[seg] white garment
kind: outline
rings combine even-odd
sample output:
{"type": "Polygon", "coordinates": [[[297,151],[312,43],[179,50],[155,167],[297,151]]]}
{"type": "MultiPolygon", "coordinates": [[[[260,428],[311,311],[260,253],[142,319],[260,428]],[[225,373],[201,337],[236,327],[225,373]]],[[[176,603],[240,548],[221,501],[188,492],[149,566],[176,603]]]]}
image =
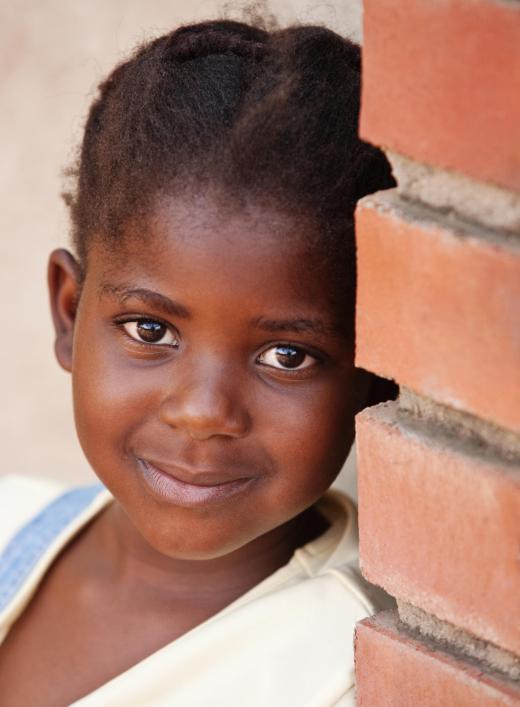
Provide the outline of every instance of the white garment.
{"type": "MultiPolygon", "coordinates": [[[[354,704],[353,635],[355,623],[374,612],[374,605],[369,598],[370,588],[362,579],[357,568],[357,538],[356,507],[347,497],[336,491],[328,491],[316,505],[331,527],[317,539],[298,549],[288,563],[217,614],[74,703],[74,707],[241,707],[346,707],[354,704]]],[[[113,499],[104,487],[89,491],[83,508],[73,510],[73,517],[66,516],[63,527],[48,541],[40,542],[30,561],[24,561],[30,553],[22,543],[21,565],[12,562],[19,536],[27,534],[28,522],[38,529],[38,514],[67,489],[55,483],[19,477],[2,477],[0,481],[0,571],[0,597],[4,593],[4,605],[0,605],[0,642],[4,639],[10,627],[24,610],[53,560],[82,527],[113,499]],[[2,561],[7,567],[10,556],[12,569],[2,574],[2,561]]],[[[46,516],[52,516],[54,505],[46,516]]]]}

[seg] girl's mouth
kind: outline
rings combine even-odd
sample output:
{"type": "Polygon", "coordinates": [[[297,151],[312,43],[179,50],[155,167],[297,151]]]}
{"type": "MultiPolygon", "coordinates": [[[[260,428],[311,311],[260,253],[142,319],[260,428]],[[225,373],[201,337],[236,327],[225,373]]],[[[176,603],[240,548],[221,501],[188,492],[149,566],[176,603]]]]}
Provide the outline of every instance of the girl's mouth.
{"type": "Polygon", "coordinates": [[[170,467],[167,471],[148,461],[138,458],[138,468],[144,481],[153,494],[161,500],[180,506],[189,508],[227,500],[227,499],[247,490],[259,478],[248,476],[250,477],[233,478],[225,480],[225,475],[210,472],[198,473],[190,473],[183,469],[177,469],[170,467]]]}

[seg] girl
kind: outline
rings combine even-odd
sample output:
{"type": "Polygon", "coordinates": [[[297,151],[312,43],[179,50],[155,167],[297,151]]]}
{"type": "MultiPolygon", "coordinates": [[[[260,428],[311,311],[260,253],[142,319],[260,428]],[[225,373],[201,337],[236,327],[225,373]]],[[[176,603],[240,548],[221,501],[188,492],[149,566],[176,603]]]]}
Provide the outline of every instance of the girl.
{"type": "Polygon", "coordinates": [[[50,255],[49,284],[58,362],[72,374],[76,426],[83,450],[102,484],[65,490],[49,482],[3,478],[0,530],[0,695],[8,706],[125,705],[326,707],[353,703],[353,631],[355,622],[375,609],[356,568],[356,517],[354,505],[342,494],[328,492],[352,444],[354,415],[368,400],[370,380],[354,366],[354,274],[353,207],[360,196],[393,183],[384,156],[357,138],[360,73],[359,49],[327,29],[301,26],[270,32],[240,23],[216,21],[181,28],[142,47],[103,82],[86,123],[75,192],[69,197],[76,255],[60,249],[50,255]]]}

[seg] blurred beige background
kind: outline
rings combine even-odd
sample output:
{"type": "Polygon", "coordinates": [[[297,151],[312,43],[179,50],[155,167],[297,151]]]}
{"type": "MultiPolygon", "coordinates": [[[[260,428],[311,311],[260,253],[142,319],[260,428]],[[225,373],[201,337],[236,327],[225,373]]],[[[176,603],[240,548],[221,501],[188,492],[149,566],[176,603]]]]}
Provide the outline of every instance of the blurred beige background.
{"type": "MultiPolygon", "coordinates": [[[[45,276],[47,255],[55,247],[68,245],[68,220],[60,195],[64,185],[62,172],[73,160],[88,107],[100,79],[139,42],[162,33],[181,23],[221,16],[240,17],[239,4],[209,0],[188,3],[177,0],[21,0],[14,3],[0,0],[0,81],[1,199],[0,220],[1,238],[0,299],[2,306],[0,383],[4,401],[0,415],[0,431],[3,448],[0,474],[13,473],[39,475],[76,482],[94,478],[77,443],[73,425],[69,378],[54,361],[51,322],[48,311],[45,276]]],[[[296,21],[324,24],[342,34],[361,40],[361,0],[333,0],[321,4],[307,0],[272,0],[269,7],[283,25],[296,21]]],[[[340,477],[340,487],[354,489],[352,462],[340,477]]]]}

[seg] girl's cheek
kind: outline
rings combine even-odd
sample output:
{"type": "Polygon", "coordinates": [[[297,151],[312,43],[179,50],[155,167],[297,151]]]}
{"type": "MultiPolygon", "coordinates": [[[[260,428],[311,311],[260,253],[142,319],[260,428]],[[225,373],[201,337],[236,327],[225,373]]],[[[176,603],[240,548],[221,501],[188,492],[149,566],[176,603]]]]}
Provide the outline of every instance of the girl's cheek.
{"type": "Polygon", "coordinates": [[[98,340],[97,345],[86,345],[90,338],[86,336],[80,345],[76,345],[72,379],[75,417],[80,443],[89,457],[89,450],[97,446],[100,452],[108,446],[119,447],[123,439],[136,424],[136,417],[146,415],[150,391],[148,378],[128,369],[125,359],[119,356],[112,345],[108,346],[98,340]]]}
{"type": "MultiPolygon", "coordinates": [[[[338,379],[325,380],[322,385],[316,385],[305,391],[301,388],[301,395],[280,396],[265,407],[264,429],[270,429],[270,436],[280,456],[287,462],[294,461],[301,471],[321,469],[327,475],[327,468],[331,468],[332,472],[341,466],[353,440],[354,410],[350,380],[338,379]],[[276,411],[278,424],[273,424],[273,411],[276,411]]],[[[296,467],[294,473],[300,473],[296,467]]]]}

